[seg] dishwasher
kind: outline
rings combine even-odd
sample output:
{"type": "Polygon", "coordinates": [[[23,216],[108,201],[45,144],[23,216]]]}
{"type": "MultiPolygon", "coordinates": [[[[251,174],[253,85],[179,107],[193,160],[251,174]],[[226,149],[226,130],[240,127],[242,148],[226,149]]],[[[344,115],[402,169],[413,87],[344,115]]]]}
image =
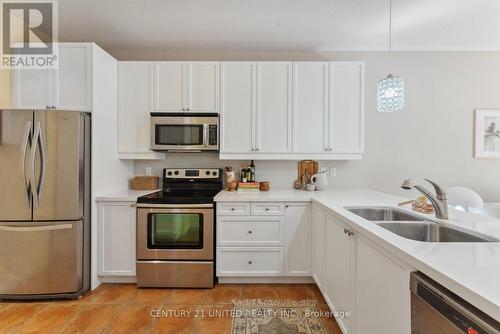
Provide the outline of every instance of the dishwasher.
{"type": "Polygon", "coordinates": [[[496,320],[476,308],[425,275],[419,272],[415,272],[411,274],[410,284],[411,296],[411,334],[457,334],[461,333],[472,334],[500,334],[500,323],[496,320]]]}

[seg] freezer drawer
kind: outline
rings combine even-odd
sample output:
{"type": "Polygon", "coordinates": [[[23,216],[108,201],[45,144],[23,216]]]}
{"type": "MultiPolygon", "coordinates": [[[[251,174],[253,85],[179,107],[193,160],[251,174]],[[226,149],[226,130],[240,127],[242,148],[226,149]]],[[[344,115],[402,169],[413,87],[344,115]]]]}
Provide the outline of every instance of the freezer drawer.
{"type": "Polygon", "coordinates": [[[24,223],[0,223],[0,298],[7,298],[13,295],[67,294],[79,291],[82,287],[82,279],[83,227],[84,221],[70,221],[47,224],[34,222],[24,223]]]}

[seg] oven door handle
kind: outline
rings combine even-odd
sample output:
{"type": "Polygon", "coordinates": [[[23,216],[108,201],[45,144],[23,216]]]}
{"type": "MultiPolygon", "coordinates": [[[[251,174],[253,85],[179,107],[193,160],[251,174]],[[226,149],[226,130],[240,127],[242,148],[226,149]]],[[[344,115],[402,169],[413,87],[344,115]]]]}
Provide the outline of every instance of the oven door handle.
{"type": "Polygon", "coordinates": [[[139,208],[166,208],[164,209],[177,208],[181,209],[188,208],[194,208],[192,209],[201,208],[213,208],[213,204],[154,204],[142,203],[138,203],[137,206],[139,208]]]}

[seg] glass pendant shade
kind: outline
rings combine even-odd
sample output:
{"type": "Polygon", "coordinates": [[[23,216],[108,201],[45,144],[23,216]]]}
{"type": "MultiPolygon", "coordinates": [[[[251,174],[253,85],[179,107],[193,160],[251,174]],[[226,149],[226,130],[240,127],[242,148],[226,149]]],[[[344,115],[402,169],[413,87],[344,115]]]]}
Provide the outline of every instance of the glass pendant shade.
{"type": "Polygon", "coordinates": [[[390,74],[387,77],[377,82],[377,112],[388,112],[403,111],[405,103],[405,98],[404,81],[401,77],[390,74]]]}

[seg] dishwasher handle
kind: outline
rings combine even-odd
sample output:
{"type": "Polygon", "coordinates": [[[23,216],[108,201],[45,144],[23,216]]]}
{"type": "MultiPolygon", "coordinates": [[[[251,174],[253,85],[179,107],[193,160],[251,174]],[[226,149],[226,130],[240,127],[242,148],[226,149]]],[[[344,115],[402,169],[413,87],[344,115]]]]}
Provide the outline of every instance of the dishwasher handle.
{"type": "Polygon", "coordinates": [[[500,323],[475,307],[471,305],[461,298],[420,272],[415,272],[411,274],[410,285],[410,289],[413,294],[424,301],[437,312],[447,319],[465,333],[492,334],[500,334],[500,323]]]}

